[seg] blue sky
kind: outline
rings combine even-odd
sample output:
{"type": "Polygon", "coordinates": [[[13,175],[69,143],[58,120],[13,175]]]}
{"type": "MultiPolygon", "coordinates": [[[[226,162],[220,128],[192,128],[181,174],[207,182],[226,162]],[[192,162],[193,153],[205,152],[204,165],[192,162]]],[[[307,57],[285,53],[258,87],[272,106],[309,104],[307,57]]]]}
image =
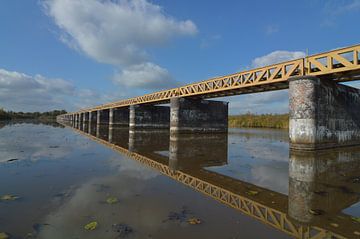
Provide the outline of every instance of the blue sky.
{"type": "MultiPolygon", "coordinates": [[[[356,22],[360,12],[360,0],[336,0],[272,1],[210,1],[200,0],[194,1],[98,0],[5,0],[0,2],[0,28],[2,32],[0,39],[0,107],[10,110],[33,111],[43,111],[61,107],[71,111],[79,108],[134,96],[162,89],[232,73],[248,68],[303,56],[307,50],[311,54],[359,43],[360,33],[356,22]]],[[[233,97],[224,99],[230,101],[230,113],[255,112],[287,112],[287,91],[233,97]]]]}

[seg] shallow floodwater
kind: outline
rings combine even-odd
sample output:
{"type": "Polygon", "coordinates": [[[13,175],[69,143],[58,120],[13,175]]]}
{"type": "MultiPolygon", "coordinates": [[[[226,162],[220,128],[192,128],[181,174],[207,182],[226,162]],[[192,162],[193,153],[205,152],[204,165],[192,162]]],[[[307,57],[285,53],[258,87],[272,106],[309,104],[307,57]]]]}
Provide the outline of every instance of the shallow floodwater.
{"type": "Polygon", "coordinates": [[[0,123],[0,231],[12,238],[174,238],[316,238],[360,238],[360,149],[356,148],[310,153],[289,151],[287,131],[262,129],[230,129],[228,134],[170,136],[168,131],[138,131],[129,133],[129,129],[89,126],[75,127],[56,124],[14,123],[16,124],[0,123]],[[94,230],[88,230],[84,227],[92,221],[98,224],[94,230]]]}

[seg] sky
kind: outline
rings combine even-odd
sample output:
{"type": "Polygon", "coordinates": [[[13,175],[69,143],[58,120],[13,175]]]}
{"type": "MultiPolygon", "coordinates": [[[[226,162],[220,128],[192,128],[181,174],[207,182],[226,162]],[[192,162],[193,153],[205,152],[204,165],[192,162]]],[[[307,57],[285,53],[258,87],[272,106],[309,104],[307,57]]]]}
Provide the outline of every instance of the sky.
{"type": "MultiPolygon", "coordinates": [[[[265,1],[254,0],[250,1],[225,0],[221,1],[199,0],[195,1],[183,0],[41,0],[2,0],[0,4],[0,28],[2,32],[0,38],[0,108],[16,111],[44,111],[56,109],[71,111],[112,101],[124,99],[218,76],[230,74],[243,70],[301,57],[337,48],[358,44],[360,37],[360,29],[355,26],[360,12],[360,0],[305,0],[300,2],[291,0],[265,1]]],[[[287,90],[222,98],[229,102],[230,114],[249,113],[284,113],[288,111],[288,95],[287,90]]],[[[358,82],[353,86],[360,86],[358,82]]]]}

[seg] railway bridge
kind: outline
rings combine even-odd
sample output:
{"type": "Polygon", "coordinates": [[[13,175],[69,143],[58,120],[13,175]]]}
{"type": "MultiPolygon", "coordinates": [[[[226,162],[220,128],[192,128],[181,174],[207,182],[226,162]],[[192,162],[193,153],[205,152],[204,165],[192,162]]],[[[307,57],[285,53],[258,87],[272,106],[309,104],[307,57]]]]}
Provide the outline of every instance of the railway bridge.
{"type": "Polygon", "coordinates": [[[78,124],[105,124],[129,127],[130,131],[141,129],[149,129],[170,128],[170,134],[193,133],[206,133],[227,132],[228,122],[228,102],[216,101],[207,99],[213,98],[285,89],[289,89],[289,109],[290,121],[289,127],[290,145],[291,149],[312,150],[360,144],[360,90],[340,83],[342,82],[360,80],[360,44],[298,59],[215,78],[179,87],[88,108],[59,116],[58,119],[69,121],[78,124]],[[170,106],[161,105],[170,103],[170,106]]]}

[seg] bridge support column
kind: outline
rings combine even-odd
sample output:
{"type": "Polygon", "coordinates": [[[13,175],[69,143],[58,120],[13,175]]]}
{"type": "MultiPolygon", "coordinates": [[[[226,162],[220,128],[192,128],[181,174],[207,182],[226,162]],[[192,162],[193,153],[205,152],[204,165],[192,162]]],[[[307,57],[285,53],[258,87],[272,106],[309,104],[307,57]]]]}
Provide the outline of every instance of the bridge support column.
{"type": "Polygon", "coordinates": [[[213,132],[223,133],[227,132],[228,128],[228,102],[201,100],[195,99],[175,98],[171,98],[171,105],[170,130],[171,134],[176,133],[215,133],[213,132]]]}
{"type": "Polygon", "coordinates": [[[79,128],[80,126],[80,115],[78,112],[77,117],[77,123],[76,128],[79,128]]]}
{"type": "Polygon", "coordinates": [[[89,114],[88,112],[84,112],[83,115],[83,126],[82,126],[84,131],[87,131],[87,128],[89,120],[89,114]]]}
{"type": "Polygon", "coordinates": [[[106,110],[98,110],[96,115],[97,117],[97,125],[102,124],[109,124],[109,111],[108,109],[106,110]]]}
{"type": "Polygon", "coordinates": [[[93,126],[97,119],[97,112],[95,111],[92,112],[91,110],[89,113],[88,111],[88,133],[90,134],[93,132],[91,131],[93,126]]]}
{"type": "Polygon", "coordinates": [[[300,77],[289,79],[289,98],[290,118],[289,127],[290,147],[293,149],[308,150],[312,150],[345,146],[356,145],[360,144],[360,90],[355,88],[343,85],[330,80],[321,79],[314,77],[300,77]]]}
{"type": "Polygon", "coordinates": [[[131,105],[130,108],[129,119],[129,123],[130,131],[134,131],[136,129],[155,129],[168,128],[170,124],[170,108],[166,106],[141,105],[131,105]]]}
{"type": "Polygon", "coordinates": [[[83,113],[80,113],[79,116],[79,129],[82,130],[83,124],[83,113]]]}
{"type": "Polygon", "coordinates": [[[129,107],[123,107],[121,108],[113,108],[109,109],[109,125],[112,126],[124,126],[128,127],[129,125],[129,107]]]}

